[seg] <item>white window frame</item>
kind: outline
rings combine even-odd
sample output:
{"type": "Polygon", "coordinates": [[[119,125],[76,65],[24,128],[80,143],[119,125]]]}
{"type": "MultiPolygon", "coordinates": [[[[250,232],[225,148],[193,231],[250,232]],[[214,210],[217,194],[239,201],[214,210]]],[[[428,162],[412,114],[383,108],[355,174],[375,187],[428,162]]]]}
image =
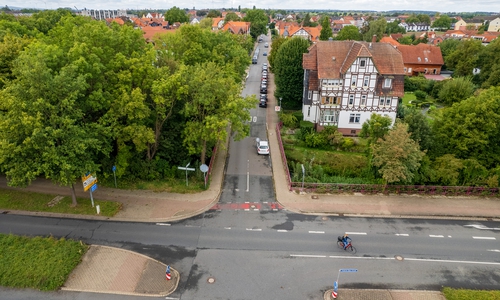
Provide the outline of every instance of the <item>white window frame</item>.
{"type": "Polygon", "coordinates": [[[384,83],[383,87],[386,88],[391,88],[392,84],[392,79],[390,78],[386,78],[384,79],[384,83]]]}
{"type": "Polygon", "coordinates": [[[379,100],[379,106],[384,106],[385,102],[385,97],[380,97],[379,100]]]}
{"type": "Polygon", "coordinates": [[[367,97],[366,95],[363,95],[362,94],[361,99],[360,105],[362,106],[366,106],[366,101],[367,97]]]}
{"type": "Polygon", "coordinates": [[[368,87],[369,85],[370,80],[370,76],[364,76],[363,87],[368,87]]]}
{"type": "Polygon", "coordinates": [[[361,114],[357,114],[354,113],[350,114],[349,123],[359,124],[360,122],[360,120],[361,114]]]}
{"type": "Polygon", "coordinates": [[[333,110],[325,110],[323,114],[322,122],[327,123],[337,123],[338,119],[337,121],[338,116],[338,112],[337,112],[333,110]]]}
{"type": "Polygon", "coordinates": [[[360,67],[362,68],[366,67],[367,64],[366,59],[361,59],[360,62],[360,67]]]}
{"type": "Polygon", "coordinates": [[[348,105],[353,105],[354,103],[354,94],[350,94],[349,96],[348,105]]]}
{"type": "Polygon", "coordinates": [[[386,99],[385,106],[391,106],[391,98],[387,97],[386,99]]]}

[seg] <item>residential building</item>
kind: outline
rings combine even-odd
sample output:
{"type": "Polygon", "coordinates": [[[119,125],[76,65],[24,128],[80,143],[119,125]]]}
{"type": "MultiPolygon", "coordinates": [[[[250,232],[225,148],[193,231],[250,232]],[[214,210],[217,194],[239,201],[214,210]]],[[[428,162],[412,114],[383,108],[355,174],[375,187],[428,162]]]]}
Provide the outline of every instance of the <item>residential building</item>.
{"type": "Polygon", "coordinates": [[[489,25],[487,31],[490,32],[499,32],[500,30],[500,17],[497,17],[489,22],[489,25]]]}
{"type": "Polygon", "coordinates": [[[225,31],[229,31],[230,33],[237,34],[244,34],[249,35],[250,33],[250,27],[251,23],[249,22],[229,21],[230,22],[226,22],[221,30],[225,31]]]}
{"type": "Polygon", "coordinates": [[[429,75],[439,75],[444,62],[441,51],[441,48],[433,45],[420,43],[416,45],[400,45],[396,48],[402,53],[405,75],[412,76],[420,74],[429,75]]]}
{"type": "Polygon", "coordinates": [[[401,53],[391,45],[386,43],[371,43],[355,41],[319,41],[310,47],[308,53],[303,54],[304,81],[303,110],[304,120],[314,123],[318,132],[326,126],[335,125],[342,134],[353,136],[358,135],[363,123],[369,119],[372,113],[388,116],[394,121],[396,117],[396,113],[399,99],[404,96],[404,66],[401,53]]]}

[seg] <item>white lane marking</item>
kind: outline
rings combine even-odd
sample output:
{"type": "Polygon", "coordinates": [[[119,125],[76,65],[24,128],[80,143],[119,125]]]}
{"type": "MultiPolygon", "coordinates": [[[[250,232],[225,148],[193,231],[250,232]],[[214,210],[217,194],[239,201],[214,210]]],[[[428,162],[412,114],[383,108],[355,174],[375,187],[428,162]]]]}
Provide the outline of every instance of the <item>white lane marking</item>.
{"type": "Polygon", "coordinates": [[[294,254],[290,254],[291,257],[298,257],[315,258],[326,258],[326,255],[306,255],[294,254]]]}
{"type": "Polygon", "coordinates": [[[439,238],[443,238],[445,236],[441,235],[429,235],[429,237],[439,238]]]}
{"type": "Polygon", "coordinates": [[[245,203],[251,203],[247,201],[246,201],[245,203]]]}
{"type": "Polygon", "coordinates": [[[244,211],[249,211],[249,209],[244,209],[244,211]]]}
{"type": "Polygon", "coordinates": [[[309,231],[309,233],[313,233],[322,234],[326,233],[323,231],[309,231]]]}
{"type": "Polygon", "coordinates": [[[345,232],[346,234],[351,235],[367,235],[367,233],[365,232],[345,232]]]}
{"type": "Polygon", "coordinates": [[[486,251],[496,252],[500,252],[500,250],[496,249],[490,249],[492,250],[488,250],[486,251]]]}
{"type": "Polygon", "coordinates": [[[166,300],[178,300],[181,298],[179,298],[165,297],[166,300]]]}
{"type": "MultiPolygon", "coordinates": [[[[427,262],[450,263],[476,264],[483,265],[491,265],[500,266],[500,262],[492,262],[472,261],[450,260],[427,259],[415,258],[410,258],[404,257],[404,261],[414,261],[419,262],[417,261],[427,262]]],[[[346,259],[372,260],[396,260],[396,258],[390,257],[367,257],[345,256],[328,256],[328,258],[341,259],[345,260],[346,259]]],[[[326,256],[316,255],[306,255],[290,254],[291,257],[295,257],[318,258],[326,258],[326,256]]]]}
{"type": "Polygon", "coordinates": [[[246,228],[247,231],[262,231],[262,229],[256,229],[250,228],[246,228]]]}
{"type": "Polygon", "coordinates": [[[230,230],[232,228],[230,227],[224,227],[224,229],[226,229],[230,230]]]}
{"type": "Polygon", "coordinates": [[[496,238],[494,237],[480,237],[474,236],[471,238],[476,239],[492,240],[496,240],[496,238]]]}
{"type": "Polygon", "coordinates": [[[156,223],[156,225],[163,226],[171,226],[171,224],[167,223],[156,223]]]}
{"type": "Polygon", "coordinates": [[[450,235],[448,235],[448,238],[452,238],[452,236],[450,235]]]}
{"type": "Polygon", "coordinates": [[[397,236],[409,236],[409,234],[394,234],[397,236]]]}
{"type": "Polygon", "coordinates": [[[277,232],[288,232],[288,230],[277,230],[277,232]]]}
{"type": "Polygon", "coordinates": [[[464,227],[470,227],[481,230],[500,230],[500,228],[490,228],[480,224],[472,224],[470,225],[464,225],[464,227]]]}
{"type": "Polygon", "coordinates": [[[255,211],[259,211],[259,209],[252,209],[255,211]]]}

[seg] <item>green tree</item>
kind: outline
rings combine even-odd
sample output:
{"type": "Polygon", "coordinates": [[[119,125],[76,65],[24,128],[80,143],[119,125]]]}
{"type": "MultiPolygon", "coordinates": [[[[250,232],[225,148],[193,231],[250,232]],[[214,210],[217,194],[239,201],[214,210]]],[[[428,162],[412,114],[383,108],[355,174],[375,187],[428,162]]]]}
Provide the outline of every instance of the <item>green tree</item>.
{"type": "Polygon", "coordinates": [[[375,37],[376,35],[378,41],[382,38],[385,32],[386,32],[387,22],[384,18],[379,18],[379,19],[369,22],[368,26],[368,30],[364,33],[363,38],[364,40],[368,42],[372,41],[374,35],[375,37]]]}
{"type": "Polygon", "coordinates": [[[465,77],[459,77],[451,79],[445,81],[438,95],[439,96],[439,100],[445,104],[450,105],[457,102],[464,100],[473,95],[475,88],[475,86],[470,75],[465,77]]]}
{"type": "Polygon", "coordinates": [[[388,22],[387,24],[386,31],[385,33],[389,35],[391,34],[398,33],[406,33],[406,29],[404,27],[400,26],[399,27],[400,21],[396,20],[392,21],[394,22],[388,22]]]}
{"type": "Polygon", "coordinates": [[[227,13],[225,18],[224,20],[225,22],[234,21],[239,21],[241,20],[239,16],[237,14],[233,12],[228,12],[230,13],[227,13]]]}
{"type": "Polygon", "coordinates": [[[286,40],[279,48],[274,59],[274,64],[273,71],[275,75],[276,90],[275,93],[276,99],[282,98],[282,106],[291,109],[297,109],[301,107],[302,99],[304,71],[302,67],[302,57],[310,45],[308,41],[299,37],[295,37],[286,40]]]}
{"type": "Polygon", "coordinates": [[[362,40],[362,36],[357,27],[353,25],[349,25],[342,28],[337,35],[335,39],[338,40],[351,40],[360,41],[362,40]]]}
{"type": "Polygon", "coordinates": [[[393,129],[388,132],[384,139],[378,139],[375,143],[371,145],[373,156],[372,162],[373,166],[378,167],[378,172],[387,183],[412,183],[416,173],[420,166],[420,163],[425,154],[424,152],[420,150],[419,145],[414,140],[410,138],[410,134],[407,130],[408,126],[404,123],[400,122],[396,122],[393,129]]]}
{"type": "Polygon", "coordinates": [[[412,14],[406,19],[405,23],[406,22],[407,24],[420,23],[420,19],[418,18],[416,14],[412,14]]]}
{"type": "Polygon", "coordinates": [[[434,161],[433,166],[433,181],[441,184],[451,186],[455,186],[458,184],[460,177],[460,172],[463,168],[463,162],[452,154],[446,154],[439,157],[434,161]]]}
{"type": "Polygon", "coordinates": [[[329,40],[333,35],[332,28],[331,30],[330,24],[330,20],[328,16],[324,16],[321,23],[321,30],[319,39],[322,40],[329,40]]]}
{"type": "Polygon", "coordinates": [[[247,10],[245,17],[244,16],[243,21],[247,22],[251,22],[251,24],[250,33],[253,39],[256,40],[258,36],[262,35],[263,34],[267,34],[267,29],[266,27],[268,23],[268,17],[265,12],[264,10],[258,9],[247,10]]]}
{"type": "Polygon", "coordinates": [[[438,29],[436,30],[444,31],[449,30],[451,26],[452,22],[451,18],[447,15],[440,15],[439,18],[435,19],[436,20],[432,23],[432,27],[438,29]]]}
{"type": "Polygon", "coordinates": [[[472,39],[468,39],[470,40],[461,41],[456,50],[454,51],[445,58],[445,62],[447,66],[454,71],[454,76],[465,76],[472,75],[473,71],[478,65],[479,54],[483,47],[480,41],[472,39]]]}
{"type": "Polygon", "coordinates": [[[423,112],[419,109],[415,108],[405,108],[403,120],[408,126],[408,132],[410,133],[410,137],[419,144],[421,150],[426,151],[432,147],[433,139],[431,128],[429,123],[426,117],[423,112]]]}
{"type": "Polygon", "coordinates": [[[222,17],[222,15],[221,11],[212,9],[208,12],[207,17],[208,18],[218,18],[222,17]]]}
{"type": "Polygon", "coordinates": [[[382,138],[387,134],[390,129],[392,122],[391,117],[379,115],[381,114],[372,113],[369,119],[363,123],[362,128],[358,136],[368,139],[369,144],[371,144],[382,138]]]}
{"type": "Polygon", "coordinates": [[[418,14],[417,17],[419,21],[419,23],[421,23],[429,25],[431,24],[431,20],[429,15],[427,14],[418,14]]]}
{"type": "Polygon", "coordinates": [[[211,18],[203,18],[198,25],[199,27],[203,29],[207,29],[211,30],[212,28],[213,19],[211,18]]]}
{"type": "Polygon", "coordinates": [[[164,19],[170,23],[168,24],[173,24],[177,22],[181,23],[185,23],[189,22],[189,17],[186,13],[185,10],[179,8],[175,6],[172,7],[172,8],[166,11],[164,15],[164,19]]]}
{"type": "Polygon", "coordinates": [[[500,87],[492,87],[483,91],[479,95],[474,96],[455,104],[451,107],[443,109],[441,114],[437,114],[432,126],[436,141],[440,141],[433,148],[433,156],[437,157],[446,154],[452,154],[461,159],[476,158],[479,163],[487,168],[491,168],[496,166],[500,160],[500,134],[498,126],[500,119],[500,87]]]}
{"type": "Polygon", "coordinates": [[[243,99],[240,95],[240,87],[231,76],[232,72],[230,68],[222,68],[211,62],[189,67],[189,90],[188,99],[184,108],[183,113],[188,121],[185,126],[184,133],[184,142],[187,147],[190,154],[195,154],[200,155],[200,163],[206,163],[206,159],[207,147],[213,146],[227,139],[229,125],[232,136],[235,140],[239,140],[247,136],[249,132],[250,109],[254,108],[258,101],[254,96],[249,96],[243,99]]]}
{"type": "Polygon", "coordinates": [[[275,64],[275,58],[277,55],[278,51],[281,46],[281,45],[288,39],[278,36],[272,39],[271,50],[269,54],[268,59],[271,71],[272,70],[274,70],[275,64]]]}
{"type": "Polygon", "coordinates": [[[481,69],[479,76],[482,83],[482,88],[488,88],[492,86],[500,86],[500,39],[497,38],[488,45],[484,47],[480,54],[479,65],[481,69]]]}
{"type": "Polygon", "coordinates": [[[19,55],[24,48],[31,42],[31,39],[26,37],[22,38],[12,34],[5,35],[0,43],[0,90],[4,87],[6,83],[15,79],[14,75],[12,73],[13,64],[15,60],[19,55]]]}
{"type": "Polygon", "coordinates": [[[309,13],[306,13],[306,14],[303,20],[302,25],[304,27],[311,27],[312,22],[311,21],[311,17],[309,13]]]}

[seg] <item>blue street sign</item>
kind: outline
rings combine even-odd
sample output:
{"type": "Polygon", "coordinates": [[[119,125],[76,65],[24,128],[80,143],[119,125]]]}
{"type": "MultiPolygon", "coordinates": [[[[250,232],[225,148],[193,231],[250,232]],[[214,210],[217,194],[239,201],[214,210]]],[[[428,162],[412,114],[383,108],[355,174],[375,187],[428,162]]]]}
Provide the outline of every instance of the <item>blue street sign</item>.
{"type": "Polygon", "coordinates": [[[97,184],[95,184],[91,186],[91,192],[94,192],[97,188],[97,184]]]}
{"type": "Polygon", "coordinates": [[[338,271],[343,272],[356,272],[359,270],[355,269],[341,269],[338,271]]]}
{"type": "Polygon", "coordinates": [[[337,292],[338,290],[338,284],[336,280],[334,283],[334,291],[337,292]]]}
{"type": "Polygon", "coordinates": [[[116,171],[116,167],[117,166],[113,165],[112,170],[114,173],[116,171]]]}

